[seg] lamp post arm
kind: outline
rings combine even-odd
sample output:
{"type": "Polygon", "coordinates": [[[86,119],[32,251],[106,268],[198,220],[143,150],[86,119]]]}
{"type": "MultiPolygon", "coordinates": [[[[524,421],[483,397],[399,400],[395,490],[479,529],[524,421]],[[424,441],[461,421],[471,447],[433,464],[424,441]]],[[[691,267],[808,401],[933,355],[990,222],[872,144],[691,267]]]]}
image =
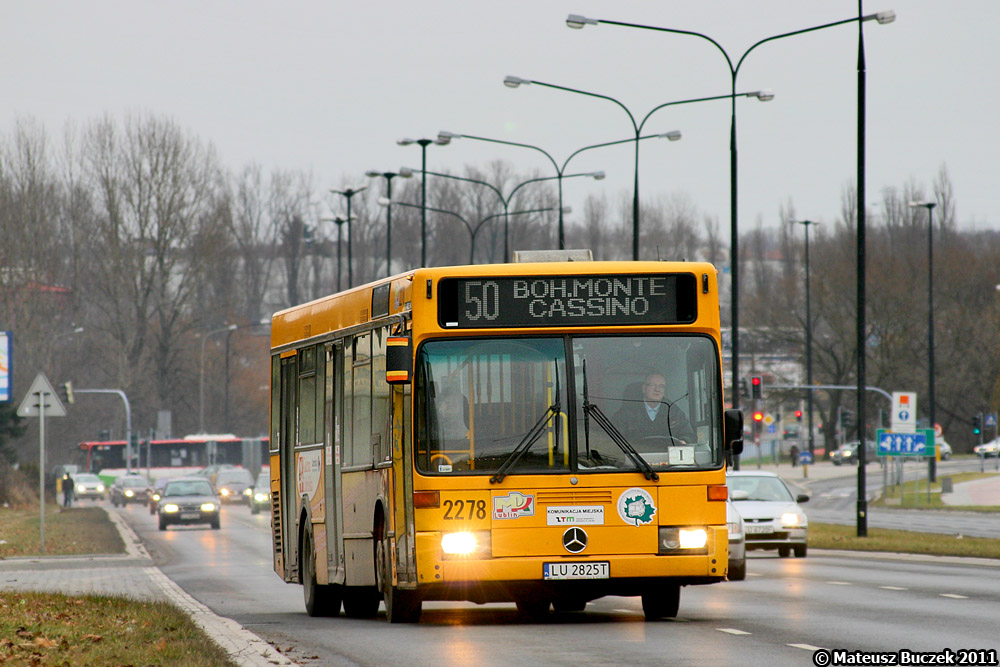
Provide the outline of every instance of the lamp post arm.
{"type": "Polygon", "coordinates": [[[584,147],[577,150],[570,154],[564,162],[560,174],[566,169],[569,163],[574,157],[583,152],[593,149],[635,142],[659,137],[661,135],[647,135],[634,138],[612,141],[584,147]]]}
{"type": "Polygon", "coordinates": [[[497,195],[501,202],[505,201],[502,192],[495,186],[490,183],[480,180],[443,173],[430,171],[425,171],[429,175],[472,183],[482,185],[489,188],[497,195]]]}
{"type": "Polygon", "coordinates": [[[529,144],[514,142],[477,136],[466,134],[462,134],[461,137],[482,141],[499,144],[526,148],[534,150],[539,152],[546,156],[556,170],[559,171],[558,165],[554,158],[546,151],[540,147],[529,144]]]}
{"type": "Polygon", "coordinates": [[[732,69],[734,81],[742,64],[747,56],[760,45],[779,39],[803,34],[841,25],[857,22],[859,19],[856,17],[851,18],[802,29],[772,36],[762,39],[755,43],[746,50],[740,58],[735,68],[732,69]]]}
{"type": "Polygon", "coordinates": [[[701,38],[713,44],[724,56],[730,69],[731,73],[735,71],[732,65],[732,62],[728,54],[722,46],[715,40],[707,35],[699,32],[653,26],[608,20],[598,19],[598,23],[651,30],[693,36],[701,38]]]}
{"type": "Polygon", "coordinates": [[[122,399],[124,405],[126,416],[126,472],[131,473],[131,444],[132,424],[130,404],[127,396],[124,391],[117,389],[75,389],[73,393],[80,394],[88,393],[95,394],[114,394],[118,396],[122,399]]]}
{"type": "Polygon", "coordinates": [[[634,116],[631,112],[623,103],[616,99],[607,95],[576,89],[564,86],[536,81],[532,80],[530,83],[532,84],[597,98],[606,100],[612,102],[621,108],[628,116],[633,126],[633,129],[637,136],[641,127],[637,125],[634,116]]]}
{"type": "Polygon", "coordinates": [[[646,122],[653,113],[666,107],[684,104],[711,101],[722,99],[728,99],[741,96],[749,96],[750,93],[733,94],[729,94],[684,100],[668,102],[657,106],[650,110],[644,117],[638,127],[640,133],[646,122]]]}

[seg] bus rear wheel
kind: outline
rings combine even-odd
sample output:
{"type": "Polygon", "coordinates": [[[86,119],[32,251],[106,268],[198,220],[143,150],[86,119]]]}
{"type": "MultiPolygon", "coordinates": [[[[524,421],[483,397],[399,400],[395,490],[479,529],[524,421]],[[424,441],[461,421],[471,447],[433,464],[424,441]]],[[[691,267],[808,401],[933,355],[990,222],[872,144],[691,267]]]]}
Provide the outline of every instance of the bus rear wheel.
{"type": "Polygon", "coordinates": [[[414,590],[401,589],[392,585],[391,545],[388,537],[383,530],[383,536],[376,546],[376,572],[378,588],[381,590],[386,610],[387,621],[391,623],[415,623],[419,621],[422,610],[422,602],[418,593],[414,590]]]}
{"type": "Polygon", "coordinates": [[[341,587],[336,585],[317,585],[312,530],[307,530],[303,538],[300,554],[300,575],[303,587],[304,602],[308,616],[332,616],[339,615],[341,606],[341,587]]]}
{"type": "Polygon", "coordinates": [[[647,621],[654,621],[659,619],[676,617],[679,611],[680,593],[680,586],[676,584],[664,584],[641,596],[644,615],[647,621]]]}

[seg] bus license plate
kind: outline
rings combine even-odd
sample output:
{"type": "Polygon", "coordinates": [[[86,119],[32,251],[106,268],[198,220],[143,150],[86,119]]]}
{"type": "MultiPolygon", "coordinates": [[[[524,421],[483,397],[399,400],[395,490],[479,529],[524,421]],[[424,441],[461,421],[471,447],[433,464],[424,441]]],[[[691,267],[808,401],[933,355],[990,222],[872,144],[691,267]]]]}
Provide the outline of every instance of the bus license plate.
{"type": "Polygon", "coordinates": [[[610,577],[610,569],[609,562],[560,562],[556,563],[543,563],[543,579],[548,580],[600,579],[606,579],[610,577]]]}
{"type": "Polygon", "coordinates": [[[747,534],[772,534],[774,531],[772,526],[768,525],[763,525],[757,526],[749,525],[745,527],[745,529],[747,534]]]}

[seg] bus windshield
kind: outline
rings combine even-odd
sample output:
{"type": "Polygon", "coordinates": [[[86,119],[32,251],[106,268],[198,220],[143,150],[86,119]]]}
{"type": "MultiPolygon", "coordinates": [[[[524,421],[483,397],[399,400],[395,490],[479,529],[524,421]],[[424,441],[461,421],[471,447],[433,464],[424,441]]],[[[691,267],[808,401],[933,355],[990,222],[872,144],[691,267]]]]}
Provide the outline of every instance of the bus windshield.
{"type": "Polygon", "coordinates": [[[433,474],[489,474],[496,478],[517,473],[660,472],[717,469],[723,465],[718,357],[714,341],[707,335],[605,335],[453,339],[428,341],[421,346],[414,371],[418,437],[417,464],[421,471],[433,474]]]}

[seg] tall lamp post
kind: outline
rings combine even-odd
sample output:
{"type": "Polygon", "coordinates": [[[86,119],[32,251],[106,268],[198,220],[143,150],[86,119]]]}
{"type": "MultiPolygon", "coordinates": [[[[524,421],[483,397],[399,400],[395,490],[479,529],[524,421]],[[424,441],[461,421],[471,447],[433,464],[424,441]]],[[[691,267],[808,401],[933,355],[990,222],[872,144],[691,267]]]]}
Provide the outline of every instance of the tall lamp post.
{"type": "MultiPolygon", "coordinates": [[[[908,206],[926,208],[928,215],[928,348],[928,410],[931,429],[935,428],[936,421],[935,404],[935,376],[934,319],[933,278],[933,210],[937,206],[935,202],[924,201],[926,202],[911,202],[908,206]]],[[[928,460],[928,472],[930,481],[936,481],[936,458],[932,455],[928,460]]]]}
{"type": "Polygon", "coordinates": [[[810,455],[814,455],[815,449],[813,425],[813,399],[812,344],[811,315],[810,280],[809,226],[821,223],[808,220],[791,220],[791,224],[800,224],[804,227],[805,239],[805,283],[806,305],[806,383],[809,387],[807,395],[808,431],[809,429],[808,450],[810,455]]]}
{"type": "Polygon", "coordinates": [[[639,139],[643,127],[652,114],[659,110],[669,106],[731,98],[740,97],[755,97],[760,101],[770,101],[775,96],[769,91],[758,91],[735,94],[735,81],[732,94],[668,102],[657,106],[650,110],[638,124],[633,114],[623,103],[612,97],[605,95],[548,83],[511,76],[507,76],[504,81],[505,85],[511,88],[516,88],[522,85],[532,84],[610,101],[617,105],[624,110],[632,124],[635,138],[633,205],[633,260],[638,261],[639,255],[640,205],[639,200],[639,139]]]}
{"type": "Polygon", "coordinates": [[[565,249],[565,244],[562,189],[562,179],[565,178],[564,173],[570,161],[578,154],[592,149],[655,138],[665,138],[671,141],[675,141],[681,139],[681,133],[676,131],[602,143],[584,147],[573,152],[563,163],[561,167],[549,153],[540,147],[528,144],[464,134],[459,134],[442,130],[438,135],[450,139],[464,138],[499,144],[532,149],[545,155],[552,164],[556,171],[558,183],[559,207],[560,212],[558,227],[558,249],[565,249]]]}
{"type": "Polygon", "coordinates": [[[342,255],[341,251],[342,239],[342,225],[348,222],[347,217],[338,216],[331,218],[321,218],[321,221],[328,222],[334,222],[337,226],[337,289],[338,293],[342,289],[341,282],[342,270],[341,259],[342,255]]]}
{"type": "MultiPolygon", "coordinates": [[[[859,21],[858,16],[843,20],[767,37],[751,45],[741,56],[735,65],[727,52],[718,42],[707,35],[698,32],[591,18],[570,14],[566,20],[567,27],[580,30],[586,25],[604,24],[651,30],[697,37],[708,41],[720,51],[726,60],[731,76],[732,97],[731,114],[730,155],[731,233],[730,253],[731,271],[732,382],[733,392],[733,407],[737,407],[739,370],[739,334],[738,302],[739,296],[738,259],[737,173],[736,108],[736,87],[739,70],[745,59],[752,51],[762,44],[784,38],[859,21]]],[[[895,13],[888,11],[860,17],[860,21],[877,20],[880,24],[891,23],[895,18],[895,13]]]]}
{"type": "MultiPolygon", "coordinates": [[[[348,225],[347,254],[348,272],[348,288],[353,287],[352,258],[352,240],[351,223],[352,219],[351,210],[351,201],[353,197],[367,188],[367,186],[361,186],[357,187],[349,187],[342,190],[331,189],[330,192],[334,194],[338,194],[345,197],[347,204],[346,221],[348,225]]],[[[339,230],[338,232],[338,246],[339,244],[339,230]]]]}
{"type": "MultiPolygon", "coordinates": [[[[474,261],[475,240],[478,233],[484,226],[488,222],[501,216],[526,214],[552,211],[552,208],[542,208],[493,214],[482,219],[474,226],[459,214],[452,211],[431,207],[426,207],[426,210],[456,217],[463,223],[470,235],[470,248],[469,263],[473,265],[474,261]]],[[[402,206],[412,208],[423,208],[419,205],[402,202],[391,201],[385,198],[380,198],[378,204],[386,207],[397,206],[402,206]]],[[[569,207],[566,213],[571,213],[569,207]]]]}
{"type": "MultiPolygon", "coordinates": [[[[225,327],[212,330],[205,334],[202,340],[201,352],[200,375],[199,406],[199,433],[205,433],[204,416],[204,395],[205,373],[205,345],[210,336],[215,334],[225,332],[231,332],[238,328],[236,324],[232,324],[225,327]]],[[[228,337],[227,339],[227,391],[228,389],[228,337]]]]}
{"type": "MultiPolygon", "coordinates": [[[[401,170],[398,172],[379,172],[375,170],[370,170],[366,172],[366,176],[373,178],[381,177],[385,178],[386,184],[386,198],[391,200],[392,196],[391,188],[392,186],[392,179],[398,176],[404,178],[410,178],[413,173],[409,170],[401,170]]],[[[386,207],[386,258],[387,264],[386,273],[387,277],[392,275],[391,266],[391,207],[386,207]]]]}
{"type": "Polygon", "coordinates": [[[421,146],[422,163],[421,200],[421,267],[427,267],[426,242],[426,153],[427,146],[432,144],[441,146],[448,145],[450,139],[439,136],[435,139],[423,138],[419,139],[403,138],[396,141],[398,145],[405,146],[416,144],[421,146]]]}
{"type": "Polygon", "coordinates": [[[482,185],[489,188],[497,195],[504,210],[504,262],[508,262],[509,254],[509,234],[508,230],[509,206],[514,196],[519,189],[526,185],[543,181],[577,177],[590,177],[596,180],[603,180],[606,172],[600,171],[588,172],[573,174],[562,174],[555,176],[530,179],[516,185],[506,197],[496,186],[484,181],[437,172],[427,171],[426,174],[439,177],[482,185]]]}

